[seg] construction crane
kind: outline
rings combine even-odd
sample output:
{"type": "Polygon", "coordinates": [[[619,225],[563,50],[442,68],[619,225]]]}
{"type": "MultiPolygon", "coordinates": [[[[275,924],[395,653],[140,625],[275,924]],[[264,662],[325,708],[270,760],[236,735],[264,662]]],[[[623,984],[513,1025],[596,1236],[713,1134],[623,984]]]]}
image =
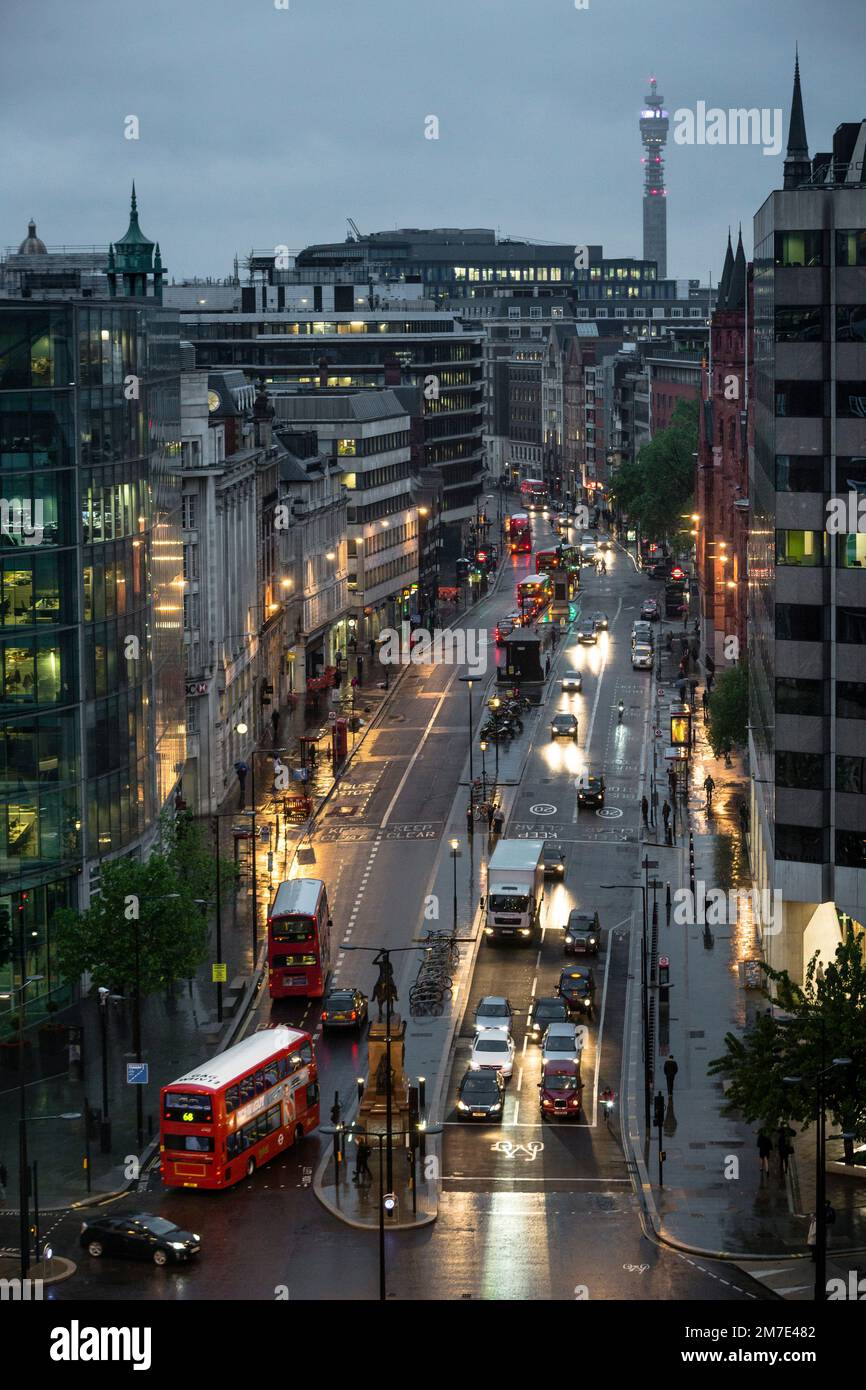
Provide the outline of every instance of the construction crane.
{"type": "Polygon", "coordinates": [[[347,217],[347,223],[350,230],[353,235],[355,241],[359,242],[363,239],[360,231],[356,223],[351,217],[347,217]]]}

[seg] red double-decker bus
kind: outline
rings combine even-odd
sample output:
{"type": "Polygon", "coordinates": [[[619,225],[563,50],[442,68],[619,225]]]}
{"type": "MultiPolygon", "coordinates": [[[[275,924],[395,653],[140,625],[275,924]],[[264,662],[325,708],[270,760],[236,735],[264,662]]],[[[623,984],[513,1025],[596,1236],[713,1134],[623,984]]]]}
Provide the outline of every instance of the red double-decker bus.
{"type": "Polygon", "coordinates": [[[546,509],[549,502],[549,493],[546,483],[537,479],[524,479],[520,485],[521,500],[529,511],[546,509]]]}
{"type": "Polygon", "coordinates": [[[536,574],[549,574],[562,565],[562,560],[561,553],[556,549],[549,549],[536,551],[536,574]]]}
{"type": "Polygon", "coordinates": [[[525,624],[533,622],[544,610],[550,602],[553,596],[553,584],[549,576],[545,574],[536,574],[520,582],[517,586],[517,596],[519,608],[525,624]]]}
{"type": "Polygon", "coordinates": [[[531,553],[532,545],[531,522],[527,513],[517,513],[505,519],[505,526],[506,540],[511,553],[531,553]]]}
{"type": "Polygon", "coordinates": [[[319,1091],[312,1039],[308,1033],[278,1025],[259,1031],[160,1090],[160,1147],[163,1185],[214,1190],[231,1186],[311,1132],[319,1123],[319,1091]]]}
{"type": "Polygon", "coordinates": [[[325,885],[318,879],[297,878],[280,883],[268,915],[268,973],[269,991],[272,998],[299,997],[320,998],[324,994],[331,961],[331,922],[325,885]]]}

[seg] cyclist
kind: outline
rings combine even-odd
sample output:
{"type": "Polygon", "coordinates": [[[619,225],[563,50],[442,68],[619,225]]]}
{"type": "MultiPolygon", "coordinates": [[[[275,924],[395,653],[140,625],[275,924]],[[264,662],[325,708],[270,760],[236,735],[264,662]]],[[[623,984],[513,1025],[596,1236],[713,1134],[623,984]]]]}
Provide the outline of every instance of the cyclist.
{"type": "Polygon", "coordinates": [[[707,809],[711,806],[713,793],[715,789],[715,784],[710,773],[705,780],[704,785],[707,809]]]}
{"type": "Polygon", "coordinates": [[[604,1108],[606,1125],[610,1128],[610,1117],[614,1102],[614,1098],[615,1094],[610,1086],[606,1086],[601,1093],[601,1101],[604,1108]]]}

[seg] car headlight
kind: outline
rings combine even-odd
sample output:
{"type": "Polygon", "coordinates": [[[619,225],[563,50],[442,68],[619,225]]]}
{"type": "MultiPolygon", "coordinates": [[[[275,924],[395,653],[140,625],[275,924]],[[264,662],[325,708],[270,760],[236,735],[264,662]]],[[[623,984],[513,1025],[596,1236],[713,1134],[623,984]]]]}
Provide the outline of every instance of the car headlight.
{"type": "Polygon", "coordinates": [[[470,1062],[470,1069],[475,1070],[480,1070],[480,1063],[474,1060],[470,1062]]]}
{"type": "Polygon", "coordinates": [[[520,935],[524,936],[528,936],[531,934],[530,929],[526,928],[520,930],[520,935]]]}
{"type": "Polygon", "coordinates": [[[492,935],[493,933],[493,928],[491,927],[485,927],[485,934],[488,935],[492,935]]]}
{"type": "Polygon", "coordinates": [[[498,1102],[490,1107],[490,1112],[493,1113],[497,1112],[502,1109],[501,1102],[498,1102]]]}
{"type": "Polygon", "coordinates": [[[184,1250],[186,1247],[185,1242],[171,1241],[173,1242],[169,1242],[171,1248],[177,1250],[184,1250]]]}
{"type": "Polygon", "coordinates": [[[462,1100],[458,1100],[457,1109],[461,1111],[465,1111],[469,1108],[462,1100]]]}

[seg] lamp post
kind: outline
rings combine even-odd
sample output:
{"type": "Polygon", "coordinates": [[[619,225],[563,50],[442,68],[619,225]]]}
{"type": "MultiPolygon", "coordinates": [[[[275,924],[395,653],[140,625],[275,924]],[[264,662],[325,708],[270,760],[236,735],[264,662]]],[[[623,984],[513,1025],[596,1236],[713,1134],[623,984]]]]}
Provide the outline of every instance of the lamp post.
{"type": "Polygon", "coordinates": [[[461,853],[458,840],[453,838],[450,842],[450,849],[453,865],[453,930],[452,935],[456,940],[457,932],[457,860],[461,853]]]}
{"type": "MultiPolygon", "coordinates": [[[[250,755],[251,791],[251,822],[252,838],[251,861],[252,889],[252,951],[254,968],[258,952],[258,929],[256,855],[257,846],[256,825],[256,797],[255,766],[257,749],[253,748],[250,755]]],[[[245,722],[241,722],[236,727],[236,732],[242,736],[246,735],[249,729],[245,722]]]]}
{"type": "Polygon", "coordinates": [[[487,797],[486,780],[486,753],[488,745],[486,740],[482,739],[479,745],[482,757],[482,800],[486,801],[487,797]]]}
{"type": "MultiPolygon", "coordinates": [[[[495,760],[494,779],[494,791],[498,790],[499,762],[499,738],[494,739],[495,760]]],[[[491,709],[495,717],[501,707],[501,700],[499,696],[494,696],[490,703],[491,709]]]]}
{"type": "Polygon", "coordinates": [[[470,813],[474,817],[474,782],[473,759],[473,735],[472,702],[471,692],[475,677],[468,675],[459,676],[460,681],[466,684],[469,698],[469,773],[470,795],[470,813]]]}
{"type": "Polygon", "coordinates": [[[111,1125],[109,1115],[108,1062],[107,1042],[108,1004],[112,998],[120,998],[121,996],[112,995],[108,988],[100,986],[97,991],[99,1003],[101,1046],[102,1113],[102,1121],[100,1129],[100,1151],[105,1154],[111,1152],[111,1125]]]}
{"type": "MultiPolygon", "coordinates": [[[[826,1301],[826,1248],[827,1236],[826,1213],[826,1096],[825,1079],[837,1068],[852,1065],[849,1057],[833,1058],[832,1063],[816,1072],[816,1110],[818,1123],[816,1138],[816,1172],[815,1176],[816,1202],[815,1218],[816,1222],[814,1301],[826,1301]]],[[[783,1085],[802,1085],[803,1077],[783,1077],[783,1085]]]]}

